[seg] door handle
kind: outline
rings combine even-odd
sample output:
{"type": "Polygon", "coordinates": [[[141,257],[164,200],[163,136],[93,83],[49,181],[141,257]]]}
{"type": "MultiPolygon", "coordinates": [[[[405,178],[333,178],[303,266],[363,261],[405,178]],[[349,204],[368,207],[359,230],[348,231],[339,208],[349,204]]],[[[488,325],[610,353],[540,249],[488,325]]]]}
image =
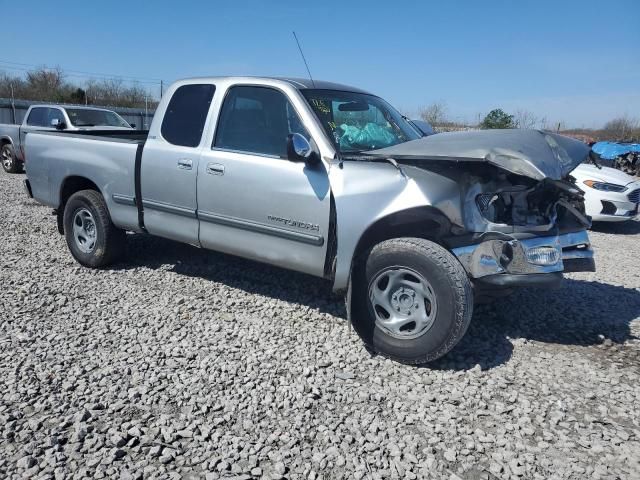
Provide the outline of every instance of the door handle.
{"type": "Polygon", "coordinates": [[[193,163],[191,159],[179,159],[177,165],[178,163],[178,168],[187,170],[191,170],[193,165],[193,163]]]}
{"type": "Polygon", "coordinates": [[[224,175],[225,168],[224,165],[217,163],[208,163],[206,168],[206,172],[209,174],[216,175],[224,175]]]}

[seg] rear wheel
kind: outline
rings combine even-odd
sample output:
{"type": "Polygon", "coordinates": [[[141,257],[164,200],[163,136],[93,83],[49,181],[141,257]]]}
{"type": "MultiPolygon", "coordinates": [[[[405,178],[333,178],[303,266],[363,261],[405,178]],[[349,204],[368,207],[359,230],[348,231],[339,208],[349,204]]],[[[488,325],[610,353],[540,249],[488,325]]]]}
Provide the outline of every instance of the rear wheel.
{"type": "Polygon", "coordinates": [[[114,226],[110,218],[106,204],[101,194],[92,190],[83,190],[72,195],[67,202],[64,209],[64,231],[67,244],[74,258],[82,265],[93,268],[98,268],[106,266],[116,261],[123,254],[125,238],[125,232],[114,226]]]}
{"type": "Polygon", "coordinates": [[[2,145],[0,149],[0,160],[1,160],[3,169],[8,173],[18,173],[21,169],[21,165],[16,157],[14,147],[9,143],[7,143],[2,145]]]}
{"type": "Polygon", "coordinates": [[[375,246],[370,252],[365,262],[358,266],[355,271],[352,307],[352,319],[355,329],[370,349],[392,359],[411,364],[423,364],[434,360],[444,355],[454,347],[466,332],[471,319],[473,307],[473,294],[467,274],[453,255],[440,246],[427,240],[415,238],[401,238],[385,241],[375,246]]]}

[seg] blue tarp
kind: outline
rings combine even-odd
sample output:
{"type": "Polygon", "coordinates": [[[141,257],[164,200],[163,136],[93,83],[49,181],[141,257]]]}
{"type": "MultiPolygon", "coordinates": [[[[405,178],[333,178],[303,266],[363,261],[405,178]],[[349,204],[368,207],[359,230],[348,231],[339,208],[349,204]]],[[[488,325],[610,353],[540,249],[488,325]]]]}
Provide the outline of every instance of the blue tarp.
{"type": "Polygon", "coordinates": [[[640,152],[640,144],[624,144],[604,141],[595,143],[592,147],[592,150],[602,158],[608,160],[613,160],[617,157],[631,152],[640,152]]]}

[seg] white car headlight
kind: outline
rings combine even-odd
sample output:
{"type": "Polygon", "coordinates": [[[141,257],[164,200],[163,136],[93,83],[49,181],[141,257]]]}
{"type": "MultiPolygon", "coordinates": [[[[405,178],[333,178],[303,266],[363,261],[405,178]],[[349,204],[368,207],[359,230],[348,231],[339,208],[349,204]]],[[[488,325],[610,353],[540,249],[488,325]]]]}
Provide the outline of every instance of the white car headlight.
{"type": "Polygon", "coordinates": [[[626,186],[615,184],[603,182],[598,182],[594,180],[585,180],[583,183],[591,188],[602,191],[615,192],[622,192],[626,190],[626,186]]]}

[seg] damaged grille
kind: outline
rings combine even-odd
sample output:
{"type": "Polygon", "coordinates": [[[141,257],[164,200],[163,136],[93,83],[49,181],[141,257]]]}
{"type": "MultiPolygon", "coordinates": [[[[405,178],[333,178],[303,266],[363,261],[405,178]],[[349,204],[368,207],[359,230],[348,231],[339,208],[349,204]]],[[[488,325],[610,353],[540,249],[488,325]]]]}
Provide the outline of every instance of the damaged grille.
{"type": "Polygon", "coordinates": [[[474,198],[477,210],[484,220],[490,222],[490,230],[508,233],[515,231],[547,231],[557,222],[570,228],[589,225],[589,220],[584,214],[584,205],[583,194],[572,182],[547,179],[540,182],[525,182],[520,178],[493,179],[485,184],[478,182],[470,190],[475,193],[474,198]]]}
{"type": "Polygon", "coordinates": [[[476,197],[476,201],[477,205],[481,212],[485,213],[488,209],[490,205],[492,200],[496,198],[496,195],[491,193],[486,193],[488,194],[481,194],[476,197]]]}
{"type": "Polygon", "coordinates": [[[636,189],[629,193],[627,196],[630,202],[635,203],[640,203],[640,189],[636,189]]]}

